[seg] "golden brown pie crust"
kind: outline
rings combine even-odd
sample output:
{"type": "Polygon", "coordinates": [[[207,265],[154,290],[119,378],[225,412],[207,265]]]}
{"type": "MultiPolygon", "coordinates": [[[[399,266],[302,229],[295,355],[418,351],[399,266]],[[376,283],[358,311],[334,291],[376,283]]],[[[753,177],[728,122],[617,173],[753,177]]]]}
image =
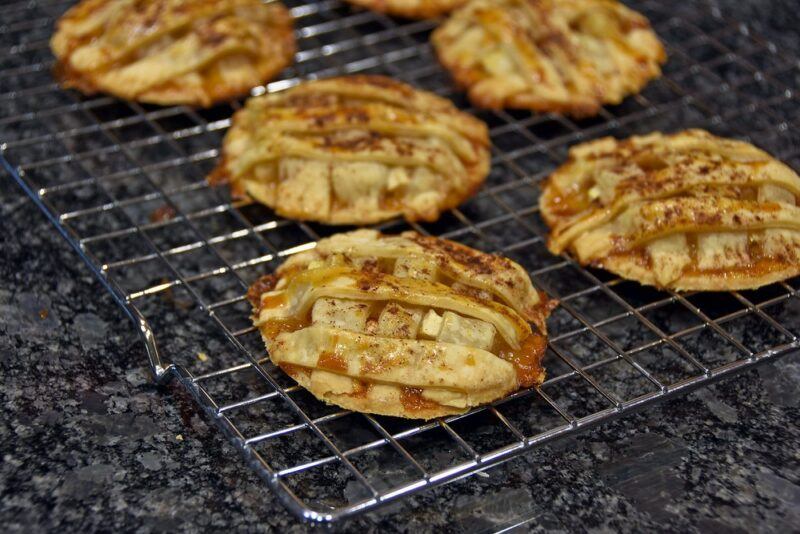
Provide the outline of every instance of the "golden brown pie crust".
{"type": "Polygon", "coordinates": [[[552,230],[547,247],[554,253],[569,251],[583,264],[598,266],[642,283],[675,290],[733,290],[754,288],[800,274],[800,178],[792,169],[749,143],[717,137],[703,130],[689,130],[672,135],[654,134],[621,140],[605,138],[573,146],[568,161],[547,178],[540,201],[541,214],[552,230]]]}
{"type": "Polygon", "coordinates": [[[234,194],[247,196],[270,207],[284,217],[333,224],[369,224],[402,215],[408,220],[436,220],[442,211],[455,207],[473,194],[482,184],[488,173],[490,160],[488,130],[483,122],[459,110],[448,100],[386,77],[358,75],[302,83],[288,90],[249,99],[244,108],[236,113],[224,140],[221,161],[210,177],[212,183],[228,182],[234,194]]]}
{"type": "Polygon", "coordinates": [[[625,96],[638,93],[649,80],[661,76],[660,66],[666,59],[664,49],[645,17],[614,0],[472,0],[453,13],[433,34],[432,42],[441,62],[451,73],[458,85],[466,89],[470,99],[476,106],[488,108],[520,108],[543,112],[554,112],[581,117],[595,115],[603,104],[619,104],[625,96]]]}
{"type": "Polygon", "coordinates": [[[291,16],[280,2],[263,3],[259,0],[154,0],[147,2],[135,0],[83,0],[60,18],[50,43],[57,60],[55,73],[63,87],[77,89],[86,94],[105,92],[126,100],[165,105],[182,104],[204,106],[248,94],[251,89],[268,81],[292,61],[295,45],[291,16]]]}

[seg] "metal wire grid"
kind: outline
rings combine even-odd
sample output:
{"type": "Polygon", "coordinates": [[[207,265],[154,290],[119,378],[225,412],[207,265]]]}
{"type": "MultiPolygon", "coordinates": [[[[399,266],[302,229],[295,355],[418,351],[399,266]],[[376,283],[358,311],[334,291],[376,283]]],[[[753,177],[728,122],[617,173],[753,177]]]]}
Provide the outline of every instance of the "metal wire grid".
{"type": "MultiPolygon", "coordinates": [[[[701,126],[721,134],[750,138],[796,168],[800,167],[800,145],[793,130],[800,120],[800,108],[793,94],[800,76],[797,60],[783,57],[775,46],[749,34],[748,29],[692,6],[673,7],[656,0],[630,2],[650,17],[670,52],[664,77],[621,105],[604,109],[598,118],[578,121],[558,116],[472,110],[434,60],[427,42],[435,21],[405,22],[344,6],[337,1],[287,2],[296,20],[300,51],[295,65],[265,90],[276,90],[308,78],[355,72],[386,73],[449,97],[490,124],[493,143],[493,171],[481,193],[434,224],[411,224],[416,231],[452,238],[481,249],[499,251],[526,266],[537,285],[562,302],[549,323],[551,336],[546,363],[549,379],[539,388],[523,391],[464,415],[426,423],[352,413],[318,403],[268,361],[243,296],[248,284],[292,253],[308,248],[333,229],[279,219],[264,207],[231,202],[224,190],[207,186],[204,177],[217,156],[219,143],[239,102],[209,110],[155,107],[60,91],[48,73],[53,61],[46,47],[53,21],[69,3],[38,1],[15,2],[4,7],[0,29],[0,132],[5,166],[80,254],[139,326],[157,379],[178,378],[293,513],[310,520],[331,521],[474,472],[540,444],[789,352],[800,345],[800,279],[794,279],[755,291],[714,294],[678,294],[651,290],[548,254],[542,242],[545,231],[536,207],[536,183],[563,160],[568,145],[585,139],[701,126]]],[[[380,228],[398,232],[410,226],[394,220],[380,228]]]]}

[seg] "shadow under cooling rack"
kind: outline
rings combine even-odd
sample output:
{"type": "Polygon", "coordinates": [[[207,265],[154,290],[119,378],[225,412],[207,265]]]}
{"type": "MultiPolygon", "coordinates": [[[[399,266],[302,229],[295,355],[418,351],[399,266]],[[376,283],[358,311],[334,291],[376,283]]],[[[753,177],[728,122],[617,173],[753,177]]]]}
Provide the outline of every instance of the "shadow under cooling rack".
{"type": "Polygon", "coordinates": [[[481,192],[433,224],[385,223],[380,229],[395,232],[410,228],[506,255],[527,268],[537,286],[562,302],[549,321],[550,343],[545,363],[549,378],[540,388],[525,390],[466,414],[426,423],[353,413],[320,403],[271,364],[251,323],[244,294],[249,284],[292,254],[310,247],[331,228],[281,219],[264,207],[232,202],[225,191],[205,183],[231,116],[240,101],[206,110],[150,106],[60,91],[50,75],[53,60],[47,45],[53,22],[70,3],[39,0],[6,4],[0,16],[0,127],[4,165],[95,272],[141,330],[156,377],[178,379],[286,505],[299,516],[316,521],[332,521],[479,470],[541,444],[792,351],[800,345],[800,278],[750,292],[678,294],[643,287],[549,254],[544,245],[545,228],[537,212],[538,182],[563,161],[569,145],[592,138],[702,127],[719,134],[748,139],[800,169],[800,106],[794,94],[800,77],[796,58],[788,58],[741,26],[682,2],[679,7],[652,0],[629,2],[650,17],[670,55],[662,77],[620,105],[604,108],[598,117],[578,120],[547,114],[472,109],[434,59],[427,41],[436,21],[406,22],[349,7],[337,1],[287,1],[296,20],[299,49],[296,64],[261,91],[282,89],[306,78],[357,72],[388,74],[448,97],[489,124],[493,143],[493,170],[481,192]]]}

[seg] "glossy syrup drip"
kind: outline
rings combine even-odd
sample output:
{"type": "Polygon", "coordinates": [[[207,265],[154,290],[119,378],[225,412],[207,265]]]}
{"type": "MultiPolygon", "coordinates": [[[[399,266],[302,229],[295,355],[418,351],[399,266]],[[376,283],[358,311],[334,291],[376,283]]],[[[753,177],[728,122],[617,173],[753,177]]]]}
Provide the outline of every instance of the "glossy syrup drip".
{"type": "Polygon", "coordinates": [[[288,319],[270,319],[262,323],[259,327],[262,334],[266,339],[275,340],[279,334],[287,332],[293,332],[299,330],[308,326],[309,321],[305,319],[286,318],[288,319]]]}
{"type": "Polygon", "coordinates": [[[434,410],[440,408],[439,404],[423,397],[421,388],[407,387],[402,387],[401,389],[400,398],[402,406],[407,410],[411,412],[426,410],[434,410]]]}
{"type": "Polygon", "coordinates": [[[553,214],[560,217],[570,217],[585,211],[593,204],[587,194],[588,188],[586,188],[582,191],[575,190],[574,188],[570,188],[571,190],[565,191],[551,198],[548,207],[553,214]]]}
{"type": "Polygon", "coordinates": [[[791,267],[791,263],[780,259],[766,257],[752,261],[746,265],[733,266],[729,267],[713,269],[704,269],[690,268],[686,269],[685,274],[691,276],[707,276],[719,278],[733,279],[742,278],[759,278],[774,272],[779,272],[791,267]]]}
{"type": "Polygon", "coordinates": [[[353,391],[349,395],[350,397],[359,398],[366,398],[369,392],[372,387],[372,383],[365,381],[357,379],[353,379],[353,391]]]}
{"type": "Polygon", "coordinates": [[[546,337],[533,333],[526,338],[518,349],[504,348],[497,353],[501,358],[511,363],[515,368],[519,382],[522,387],[530,387],[538,385],[542,383],[544,379],[544,371],[540,364],[546,348],[546,337]]]}
{"type": "Polygon", "coordinates": [[[261,277],[249,287],[247,294],[247,298],[250,303],[256,310],[260,310],[262,306],[261,300],[262,294],[273,290],[277,284],[278,278],[276,274],[270,274],[261,277]]]}
{"type": "Polygon", "coordinates": [[[346,373],[348,369],[347,360],[341,355],[331,351],[323,351],[318,358],[317,365],[319,368],[335,372],[346,373]]]}

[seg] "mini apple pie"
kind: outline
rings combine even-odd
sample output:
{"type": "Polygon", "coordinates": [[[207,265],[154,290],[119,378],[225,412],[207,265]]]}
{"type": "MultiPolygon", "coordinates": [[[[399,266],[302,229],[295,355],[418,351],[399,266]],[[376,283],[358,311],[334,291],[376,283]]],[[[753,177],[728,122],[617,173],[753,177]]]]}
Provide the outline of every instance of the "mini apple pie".
{"type": "Polygon", "coordinates": [[[75,88],[85,93],[105,92],[127,100],[166,105],[181,104],[205,106],[246,94],[254,87],[264,83],[292,62],[295,46],[291,16],[286,8],[278,2],[263,3],[259,0],[83,0],[60,19],[50,45],[57,59],[56,74],[64,87],[75,88]]]}
{"type": "Polygon", "coordinates": [[[432,41],[440,60],[450,71],[458,84],[467,89],[469,98],[476,106],[491,108],[520,108],[582,116],[595,115],[603,104],[619,104],[625,96],[639,92],[649,80],[660,76],[660,66],[666,58],[664,49],[645,17],[614,0],[473,0],[454,12],[433,34],[432,41]]]}
{"type": "Polygon", "coordinates": [[[547,179],[540,201],[541,213],[552,230],[548,246],[554,254],[569,250],[580,263],[603,267],[623,277],[659,287],[680,290],[730,290],[754,288],[800,274],[800,178],[792,169],[750,144],[714,136],[702,130],[689,130],[672,135],[654,134],[622,140],[604,138],[572,147],[568,161],[547,179]]]}
{"type": "Polygon", "coordinates": [[[465,3],[466,0],[346,0],[351,3],[375,11],[401,17],[422,19],[423,18],[434,18],[442,15],[465,3]]]}
{"type": "Polygon", "coordinates": [[[321,240],[313,250],[292,256],[272,275],[261,278],[247,294],[255,309],[254,324],[259,328],[273,362],[322,401],[360,412],[424,419],[460,413],[476,405],[491,402],[521,388],[539,385],[545,376],[540,363],[546,347],[545,321],[552,304],[534,288],[524,269],[506,258],[480,252],[453,242],[408,232],[393,237],[370,230],[360,230],[321,240]]]}
{"type": "Polygon", "coordinates": [[[234,195],[248,195],[288,218],[317,221],[329,224],[369,224],[402,215],[409,220],[436,220],[441,211],[454,207],[473,194],[484,181],[489,169],[489,141],[486,124],[460,111],[448,100],[385,77],[359,75],[307,82],[287,90],[250,99],[244,108],[234,115],[232,125],[224,140],[221,162],[210,178],[211,183],[229,182],[234,195]]]}

